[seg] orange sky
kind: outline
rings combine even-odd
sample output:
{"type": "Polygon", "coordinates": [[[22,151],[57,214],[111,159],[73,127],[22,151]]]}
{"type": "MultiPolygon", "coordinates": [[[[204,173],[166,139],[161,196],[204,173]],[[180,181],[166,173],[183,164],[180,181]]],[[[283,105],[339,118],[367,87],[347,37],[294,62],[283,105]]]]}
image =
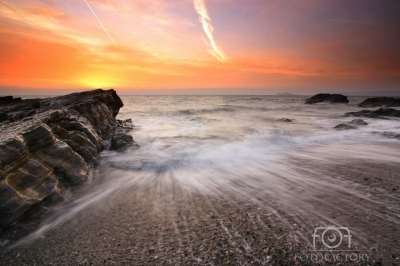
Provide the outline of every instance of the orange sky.
{"type": "Polygon", "coordinates": [[[245,0],[136,0],[71,0],[67,1],[47,0],[0,0],[0,94],[11,89],[29,89],[33,91],[47,89],[66,89],[113,88],[132,91],[193,90],[224,90],[228,93],[239,90],[244,93],[254,91],[269,93],[279,92],[400,90],[400,1],[346,0],[333,1],[245,0]]]}

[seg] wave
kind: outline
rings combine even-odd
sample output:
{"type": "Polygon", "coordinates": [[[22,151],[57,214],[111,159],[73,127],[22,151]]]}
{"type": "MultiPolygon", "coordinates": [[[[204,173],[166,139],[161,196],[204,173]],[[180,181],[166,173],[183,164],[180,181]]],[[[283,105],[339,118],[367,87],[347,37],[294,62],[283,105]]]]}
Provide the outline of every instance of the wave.
{"type": "Polygon", "coordinates": [[[200,110],[193,109],[189,109],[179,110],[178,112],[179,114],[188,115],[207,114],[217,113],[222,112],[235,112],[236,110],[235,108],[225,107],[217,107],[219,108],[205,109],[198,109],[200,110]]]}
{"type": "MultiPolygon", "coordinates": [[[[121,154],[102,152],[103,159],[94,184],[81,196],[69,203],[54,210],[54,214],[42,224],[40,228],[13,246],[30,243],[70,220],[84,210],[105,200],[110,200],[122,191],[132,188],[153,191],[152,193],[172,193],[168,188],[161,185],[172,182],[189,193],[194,192],[210,196],[223,197],[234,196],[258,204],[263,208],[268,208],[275,213],[284,210],[303,222],[314,219],[327,221],[331,224],[339,224],[332,217],[332,213],[340,213],[343,203],[351,207],[354,214],[362,215],[367,202],[376,209],[368,211],[370,216],[375,215],[381,219],[379,209],[389,206],[387,202],[383,203],[369,198],[354,184],[349,181],[334,179],[323,171],[328,165],[346,163],[350,160],[372,160],[376,162],[385,162],[400,163],[398,155],[400,144],[393,145],[393,142],[372,142],[367,139],[361,141],[350,134],[341,132],[333,132],[306,137],[292,136],[290,132],[276,131],[269,134],[253,134],[240,141],[224,141],[219,139],[196,141],[182,141],[168,147],[161,148],[153,142],[147,146],[121,154]],[[325,206],[326,212],[315,208],[325,206]]],[[[400,223],[392,214],[384,218],[400,223]]],[[[389,205],[398,212],[399,206],[389,205]]],[[[287,219],[282,217],[284,223],[288,223],[287,219]]]]}

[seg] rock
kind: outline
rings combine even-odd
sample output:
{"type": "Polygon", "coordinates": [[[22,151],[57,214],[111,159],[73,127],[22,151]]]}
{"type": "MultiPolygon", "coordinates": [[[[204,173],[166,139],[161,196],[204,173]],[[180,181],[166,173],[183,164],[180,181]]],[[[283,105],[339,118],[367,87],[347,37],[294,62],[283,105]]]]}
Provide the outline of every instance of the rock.
{"type": "Polygon", "coordinates": [[[4,121],[9,119],[9,117],[7,113],[5,113],[1,112],[0,115],[0,122],[4,121]]]}
{"type": "Polygon", "coordinates": [[[400,134],[397,134],[393,132],[383,132],[382,135],[389,138],[395,138],[400,139],[400,134]]]}
{"type": "Polygon", "coordinates": [[[344,115],[347,116],[364,117],[375,118],[381,118],[385,119],[387,117],[400,117],[400,111],[392,108],[379,108],[381,109],[373,110],[364,110],[356,112],[349,112],[344,115]]]}
{"type": "Polygon", "coordinates": [[[0,106],[0,148],[0,227],[8,226],[45,205],[49,203],[65,200],[65,195],[70,187],[81,184],[93,177],[93,167],[97,165],[99,158],[98,154],[104,147],[104,143],[111,143],[112,149],[121,150],[136,145],[132,137],[128,132],[133,129],[132,120],[116,121],[116,116],[123,104],[114,90],[99,90],[90,91],[51,98],[22,100],[8,97],[0,97],[0,102],[5,103],[0,106]]]}
{"type": "Polygon", "coordinates": [[[51,168],[47,168],[39,162],[33,159],[31,159],[23,167],[19,169],[15,172],[7,176],[7,184],[17,190],[19,194],[27,197],[42,198],[46,197],[54,193],[60,192],[58,185],[58,181],[51,168]]]}
{"type": "Polygon", "coordinates": [[[45,147],[54,144],[55,140],[56,140],[50,128],[45,124],[41,124],[37,126],[36,125],[31,128],[27,128],[29,129],[25,132],[21,132],[28,147],[30,152],[34,152],[36,150],[41,147],[45,147]]]}
{"type": "Polygon", "coordinates": [[[92,165],[98,165],[98,150],[97,148],[84,132],[74,131],[68,131],[58,126],[56,126],[53,131],[57,137],[61,140],[65,142],[76,152],[81,155],[84,160],[88,163],[92,165]]]}
{"type": "Polygon", "coordinates": [[[134,126],[132,122],[132,119],[128,119],[124,120],[117,120],[117,123],[121,129],[122,128],[132,130],[134,129],[134,126]]]}
{"type": "Polygon", "coordinates": [[[21,97],[15,98],[12,96],[2,96],[4,97],[0,97],[0,105],[4,105],[9,104],[15,102],[22,101],[21,97]]]}
{"type": "Polygon", "coordinates": [[[305,104],[313,104],[322,102],[337,103],[347,103],[349,102],[347,98],[348,97],[341,94],[331,94],[319,93],[321,94],[317,94],[306,100],[305,104]]]}
{"type": "Polygon", "coordinates": [[[346,130],[357,129],[357,127],[355,126],[349,125],[344,123],[340,123],[342,124],[339,124],[333,128],[340,130],[346,130]]]}
{"type": "Polygon", "coordinates": [[[137,146],[137,145],[133,140],[133,138],[128,132],[133,129],[132,119],[129,119],[124,121],[118,120],[119,125],[121,126],[115,129],[111,139],[111,145],[110,149],[112,150],[116,150],[121,151],[128,149],[126,148],[137,146]]]}
{"type": "Polygon", "coordinates": [[[293,122],[293,120],[286,118],[282,118],[277,120],[279,122],[293,122]]]}
{"type": "Polygon", "coordinates": [[[25,118],[33,115],[36,114],[36,109],[40,107],[40,103],[38,99],[34,99],[22,100],[20,98],[16,98],[20,100],[14,100],[5,104],[0,104],[0,122],[7,121],[13,122],[21,120],[25,118]]]}
{"type": "Polygon", "coordinates": [[[400,98],[386,97],[375,97],[373,98],[369,98],[360,103],[358,106],[363,107],[375,107],[379,106],[392,107],[400,107],[400,98]]]}
{"type": "Polygon", "coordinates": [[[16,170],[21,167],[28,162],[29,158],[29,153],[26,145],[24,140],[22,136],[17,136],[14,138],[8,139],[4,142],[0,142],[0,180],[4,179],[5,176],[11,172],[16,170]]]}
{"type": "Polygon", "coordinates": [[[35,205],[39,204],[41,200],[34,198],[30,197],[26,197],[20,194],[4,180],[0,182],[0,216],[1,222],[3,226],[11,224],[19,218],[23,216],[26,212],[35,207],[35,205]]]}
{"type": "Polygon", "coordinates": [[[77,117],[79,118],[84,117],[93,126],[96,131],[99,131],[99,135],[107,134],[116,123],[115,117],[118,115],[119,109],[123,107],[123,103],[114,90],[110,90],[106,91],[99,89],[97,90],[70,94],[65,96],[61,96],[53,98],[49,98],[41,100],[42,110],[57,109],[66,109],[77,117]]]}
{"type": "Polygon", "coordinates": [[[360,125],[368,125],[368,123],[361,119],[354,119],[350,121],[349,124],[360,125]]]}
{"type": "Polygon", "coordinates": [[[80,155],[73,151],[71,147],[67,143],[57,140],[54,144],[46,147],[41,148],[34,153],[34,157],[38,158],[54,169],[54,172],[60,181],[72,185],[76,185],[81,184],[88,179],[90,179],[92,174],[90,165],[86,163],[80,155]]]}
{"type": "Polygon", "coordinates": [[[103,146],[102,142],[103,142],[102,138],[100,137],[90,124],[89,122],[75,121],[69,121],[67,122],[59,123],[58,125],[68,131],[79,131],[85,134],[96,147],[98,151],[102,150],[103,146]]]}

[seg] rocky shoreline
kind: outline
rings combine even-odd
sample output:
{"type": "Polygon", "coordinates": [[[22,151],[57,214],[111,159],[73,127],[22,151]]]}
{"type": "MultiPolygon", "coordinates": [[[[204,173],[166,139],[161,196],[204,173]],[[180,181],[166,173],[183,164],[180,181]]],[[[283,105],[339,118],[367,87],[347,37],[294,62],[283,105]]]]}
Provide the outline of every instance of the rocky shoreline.
{"type": "Polygon", "coordinates": [[[23,100],[11,97],[2,97],[0,104],[0,175],[0,227],[6,227],[34,212],[54,202],[59,202],[64,200],[70,188],[83,183],[92,178],[94,168],[98,163],[98,153],[104,149],[124,150],[128,147],[136,145],[132,137],[127,133],[134,128],[131,120],[121,121],[116,119],[119,109],[123,107],[123,102],[114,90],[98,90],[70,94],[52,98],[23,100]]]}
{"type": "Polygon", "coordinates": [[[374,97],[372,98],[368,98],[362,102],[357,106],[362,107],[375,107],[379,106],[392,107],[400,107],[400,98],[386,97],[374,97]]]}

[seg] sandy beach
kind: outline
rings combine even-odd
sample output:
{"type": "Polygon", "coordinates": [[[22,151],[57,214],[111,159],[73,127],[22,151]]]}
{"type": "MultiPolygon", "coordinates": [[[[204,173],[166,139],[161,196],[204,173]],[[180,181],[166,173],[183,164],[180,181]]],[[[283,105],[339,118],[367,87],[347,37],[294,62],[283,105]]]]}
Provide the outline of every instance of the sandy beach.
{"type": "MultiPolygon", "coordinates": [[[[235,194],[221,187],[217,188],[221,193],[204,193],[186,190],[172,175],[166,179],[161,175],[154,178],[120,191],[86,209],[64,224],[29,244],[23,244],[1,255],[1,265],[317,265],[311,261],[304,261],[305,257],[312,249],[312,230],[321,220],[300,215],[285,208],[285,203],[271,200],[267,197],[256,197],[235,194]]],[[[323,172],[329,173],[332,178],[346,182],[351,181],[359,193],[367,197],[364,199],[350,195],[340,195],[354,201],[352,205],[341,205],[331,211],[330,206],[344,202],[337,194],[325,194],[323,197],[332,204],[314,206],[319,214],[324,213],[339,223],[348,225],[353,231],[352,246],[356,254],[368,254],[368,261],[328,262],[324,260],[323,265],[399,265],[400,216],[394,217],[392,213],[398,211],[400,199],[400,184],[398,176],[400,166],[392,164],[373,164],[360,161],[355,161],[350,164],[342,164],[323,167],[323,172]],[[387,217],[398,218],[391,221],[387,217]],[[342,210],[335,214],[336,209],[342,210]]],[[[3,233],[2,239],[15,240],[38,225],[32,220],[3,233]]]]}

